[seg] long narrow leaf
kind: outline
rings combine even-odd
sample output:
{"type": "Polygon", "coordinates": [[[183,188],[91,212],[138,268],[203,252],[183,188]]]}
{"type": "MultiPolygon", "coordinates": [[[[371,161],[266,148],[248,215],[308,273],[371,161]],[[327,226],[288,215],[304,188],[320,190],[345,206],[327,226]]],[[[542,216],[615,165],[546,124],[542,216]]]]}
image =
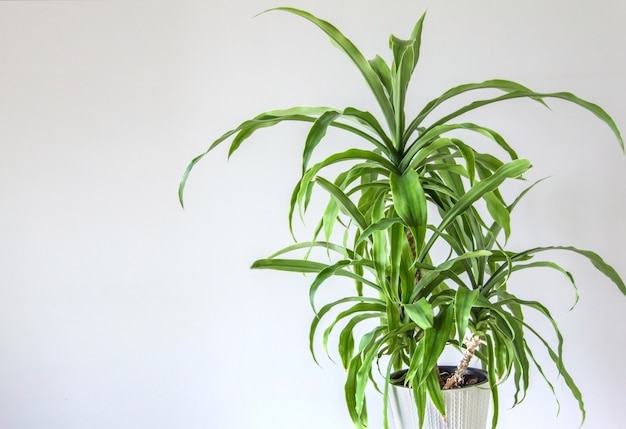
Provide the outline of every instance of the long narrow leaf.
{"type": "MultiPolygon", "coordinates": [[[[511,261],[519,260],[538,253],[554,250],[564,250],[579,254],[586,257],[594,266],[600,272],[612,281],[625,296],[626,294],[626,285],[615,269],[604,261],[598,254],[592,251],[578,248],[571,246],[549,246],[547,247],[538,247],[520,252],[511,257],[511,261]]],[[[505,264],[499,268],[500,272],[508,268],[505,264]]],[[[485,286],[489,289],[490,287],[489,282],[485,286]]]]}
{"type": "Polygon", "coordinates": [[[304,152],[303,153],[302,174],[304,174],[308,167],[308,163],[311,157],[312,152],[326,134],[326,132],[329,126],[335,119],[341,115],[341,113],[336,111],[327,111],[316,120],[310,130],[305,142],[304,152]]]}
{"type": "Polygon", "coordinates": [[[609,114],[599,106],[590,102],[580,98],[571,93],[566,92],[552,93],[538,93],[531,91],[519,90],[490,99],[476,101],[455,111],[432,124],[431,128],[447,123],[448,121],[465,113],[483,106],[494,103],[510,99],[519,98],[530,98],[534,99],[553,98],[561,99],[576,104],[589,111],[606,124],[607,124],[619,142],[622,151],[624,151],[624,142],[619,129],[609,114]]]}
{"type": "Polygon", "coordinates": [[[456,293],[454,304],[454,312],[457,329],[458,339],[461,344],[464,342],[471,312],[474,305],[480,292],[478,289],[470,291],[468,288],[459,287],[456,293]]]}
{"type": "Polygon", "coordinates": [[[391,173],[389,179],[391,192],[395,210],[412,232],[417,254],[421,250],[425,238],[427,226],[427,202],[425,194],[420,182],[420,175],[414,170],[407,170],[401,175],[391,173]]]}
{"type": "Polygon", "coordinates": [[[385,93],[385,89],[377,74],[375,73],[370,64],[354,44],[334,26],[328,22],[318,18],[311,14],[305,11],[288,7],[276,7],[267,11],[277,10],[289,12],[300,16],[308,20],[317,26],[328,35],[335,44],[350,58],[360,71],[374,95],[392,131],[394,127],[394,118],[393,109],[385,93]]]}
{"type": "MultiPolygon", "coordinates": [[[[516,82],[500,79],[495,79],[479,83],[473,83],[460,85],[447,91],[439,97],[429,102],[415,118],[406,130],[407,136],[414,132],[424,119],[438,106],[447,100],[464,93],[470,91],[485,89],[497,89],[508,93],[518,91],[531,91],[530,89],[516,82]]],[[[537,101],[545,105],[541,99],[534,99],[537,101]]]]}
{"type": "MultiPolygon", "coordinates": [[[[261,259],[254,262],[251,266],[252,269],[268,269],[282,271],[304,273],[318,273],[329,266],[327,264],[311,261],[296,259],[261,259]]],[[[376,290],[381,291],[379,286],[371,281],[348,270],[338,269],[335,273],[336,275],[350,278],[362,283],[366,284],[376,290]]]]}
{"type": "MultiPolygon", "coordinates": [[[[477,183],[461,197],[451,209],[444,216],[438,228],[440,230],[444,230],[451,222],[485,194],[494,190],[503,182],[509,178],[514,178],[518,177],[527,171],[530,167],[530,161],[523,159],[519,159],[510,162],[499,168],[493,175],[486,179],[477,183]]],[[[423,250],[422,253],[428,252],[435,242],[436,236],[433,236],[423,250]]]]}
{"type": "Polygon", "coordinates": [[[319,324],[329,312],[344,304],[355,302],[359,302],[376,303],[381,305],[385,304],[380,300],[375,298],[356,296],[358,297],[347,297],[334,301],[323,306],[316,314],[312,321],[309,332],[309,348],[314,361],[319,365],[314,349],[314,345],[315,335],[319,324]]]}
{"type": "Polygon", "coordinates": [[[361,230],[365,230],[369,226],[363,215],[345,193],[334,184],[321,177],[317,177],[316,182],[332,195],[341,209],[356,223],[361,230]]]}

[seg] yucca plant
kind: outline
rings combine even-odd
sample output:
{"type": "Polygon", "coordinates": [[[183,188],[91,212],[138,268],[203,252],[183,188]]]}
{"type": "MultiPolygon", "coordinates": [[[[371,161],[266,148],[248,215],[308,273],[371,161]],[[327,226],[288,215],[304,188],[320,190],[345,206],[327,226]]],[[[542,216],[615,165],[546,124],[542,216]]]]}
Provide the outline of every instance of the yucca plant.
{"type": "MultiPolygon", "coordinates": [[[[609,126],[624,151],[623,140],[614,121],[602,108],[566,92],[538,93],[509,80],[493,80],[456,86],[426,104],[413,119],[405,116],[406,91],[419,58],[424,15],[418,20],[408,40],[390,36],[391,60],[377,56],[369,62],[348,38],[329,23],[305,11],[286,7],[273,9],[298,15],[321,29],[355,64],[380,107],[380,116],[354,107],[339,108],[302,106],[264,112],[222,135],[203,153],[191,161],[181,180],[179,191],[180,204],[189,173],[202,158],[231,137],[229,157],[257,130],[289,121],[309,123],[309,130],[303,143],[302,174],[293,191],[289,213],[290,231],[295,217],[305,215],[315,188],[325,191],[329,200],[309,240],[294,243],[255,263],[251,267],[312,274],[309,298],[315,312],[310,331],[310,347],[315,359],[314,341],[321,326],[326,327],[322,336],[325,349],[330,335],[338,333],[338,354],[347,372],[345,395],[349,415],[357,428],[367,427],[366,387],[373,383],[387,405],[390,377],[395,370],[408,369],[405,380],[412,388],[421,422],[429,399],[443,415],[446,409],[440,386],[438,360],[447,346],[456,347],[467,359],[474,355],[488,374],[494,411],[492,425],[495,429],[499,412],[498,385],[511,377],[516,389],[513,405],[522,401],[528,388],[530,371],[535,368],[554,392],[552,385],[528,340],[529,335],[543,348],[579,405],[584,422],[585,412],[582,396],[562,360],[563,339],[555,320],[541,300],[523,300],[506,288],[511,277],[520,271],[544,267],[561,273],[577,288],[570,273],[553,261],[541,258],[544,253],[556,250],[571,251],[587,259],[626,295],[626,286],[616,271],[594,252],[567,246],[536,247],[524,250],[507,249],[507,238],[512,234],[510,218],[514,208],[536,182],[514,197],[504,197],[501,187],[506,182],[521,181],[532,165],[519,157],[503,136],[489,127],[460,119],[464,114],[492,104],[525,97],[545,106],[545,99],[560,99],[583,107],[609,126]],[[365,146],[341,150],[313,164],[313,154],[330,127],[360,138],[365,146]],[[340,277],[354,283],[354,293],[318,307],[314,299],[319,288],[330,279],[340,277]],[[479,99],[436,118],[432,112],[444,110],[448,101],[462,94],[479,93],[483,90],[498,91],[499,95],[479,99]],[[524,317],[528,310],[542,315],[553,328],[554,345],[524,317]],[[493,145],[493,152],[481,152],[458,136],[470,132],[493,145]],[[344,165],[344,170],[330,179],[323,176],[328,166],[344,165]],[[474,344],[468,354],[467,338],[474,344]]],[[[389,427],[385,410],[384,427],[389,427]]]]}

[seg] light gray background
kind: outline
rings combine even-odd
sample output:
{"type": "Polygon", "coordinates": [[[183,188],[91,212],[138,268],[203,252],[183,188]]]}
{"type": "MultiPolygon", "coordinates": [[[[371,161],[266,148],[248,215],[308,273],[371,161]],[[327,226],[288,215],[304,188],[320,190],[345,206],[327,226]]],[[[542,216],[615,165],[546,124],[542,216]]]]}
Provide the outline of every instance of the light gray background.
{"type": "MultiPolygon", "coordinates": [[[[207,1],[0,1],[0,427],[5,429],[192,428],[238,429],[249,428],[351,428],[343,401],[343,369],[322,359],[323,370],[313,363],[306,348],[310,313],[306,278],[282,273],[248,271],[249,263],[290,242],[285,220],[292,182],[297,178],[304,128],[290,125],[274,132],[263,132],[228,163],[222,149],[201,166],[190,182],[185,212],[176,201],[176,184],[187,162],[223,131],[260,111],[299,104],[350,105],[375,109],[358,73],[321,33],[298,17],[275,13],[252,18],[257,12],[279,3],[267,0],[215,0],[207,1]]],[[[390,32],[406,37],[420,14],[428,8],[421,65],[410,96],[416,106],[455,84],[498,77],[518,80],[540,91],[569,90],[603,105],[626,130],[626,3],[619,0],[446,1],[292,0],[289,5],[306,8],[332,21],[357,42],[368,57],[385,50],[390,32]]],[[[529,102],[513,102],[472,117],[500,130],[534,165],[530,179],[551,175],[516,212],[513,245],[571,244],[597,250],[625,276],[626,161],[609,132],[596,118],[564,103],[553,102],[553,113],[529,102]]],[[[626,299],[579,257],[554,255],[577,275],[582,297],[576,311],[568,312],[573,296],[566,282],[553,273],[528,277],[512,286],[517,292],[549,302],[566,338],[566,362],[584,392],[589,412],[586,428],[623,428],[626,299]]],[[[509,411],[511,385],[503,385],[501,428],[576,428],[579,422],[575,401],[563,394],[559,419],[551,394],[535,375],[527,402],[509,411]]],[[[379,399],[372,395],[372,428],[381,428],[379,399]]]]}

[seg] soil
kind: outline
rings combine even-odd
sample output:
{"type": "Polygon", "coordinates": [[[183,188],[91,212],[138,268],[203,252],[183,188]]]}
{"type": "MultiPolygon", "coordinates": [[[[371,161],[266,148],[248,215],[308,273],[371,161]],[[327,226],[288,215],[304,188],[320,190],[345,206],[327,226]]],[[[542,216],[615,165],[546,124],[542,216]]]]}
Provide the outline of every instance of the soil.
{"type": "MultiPolygon", "coordinates": [[[[465,374],[459,386],[453,387],[451,388],[460,388],[474,385],[482,383],[486,381],[486,377],[476,370],[470,367],[465,374]]],[[[444,386],[448,378],[453,375],[456,368],[449,366],[439,367],[440,381],[440,388],[444,386]]],[[[403,377],[407,370],[402,370],[391,375],[392,383],[399,386],[403,386],[403,377]]]]}
{"type": "MultiPolygon", "coordinates": [[[[458,385],[454,385],[449,389],[454,389],[477,384],[482,381],[480,377],[476,375],[466,373],[458,385]]],[[[454,373],[454,371],[451,372],[440,369],[440,375],[439,380],[440,386],[442,390],[446,382],[454,373]]]]}

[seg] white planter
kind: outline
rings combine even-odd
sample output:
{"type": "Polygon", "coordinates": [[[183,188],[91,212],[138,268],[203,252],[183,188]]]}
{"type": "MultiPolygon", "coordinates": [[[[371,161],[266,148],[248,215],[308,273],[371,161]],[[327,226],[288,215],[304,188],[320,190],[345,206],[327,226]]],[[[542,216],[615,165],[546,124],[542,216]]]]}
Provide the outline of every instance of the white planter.
{"type": "MultiPolygon", "coordinates": [[[[440,413],[429,400],[427,404],[426,415],[423,429],[486,429],[491,393],[487,381],[475,385],[458,389],[443,390],[443,394],[446,405],[446,412],[447,418],[445,422],[440,413]]],[[[419,422],[416,407],[411,389],[403,386],[392,385],[390,387],[390,405],[396,429],[419,429],[419,422]]],[[[469,371],[486,375],[482,370],[470,368],[469,371]]]]}

